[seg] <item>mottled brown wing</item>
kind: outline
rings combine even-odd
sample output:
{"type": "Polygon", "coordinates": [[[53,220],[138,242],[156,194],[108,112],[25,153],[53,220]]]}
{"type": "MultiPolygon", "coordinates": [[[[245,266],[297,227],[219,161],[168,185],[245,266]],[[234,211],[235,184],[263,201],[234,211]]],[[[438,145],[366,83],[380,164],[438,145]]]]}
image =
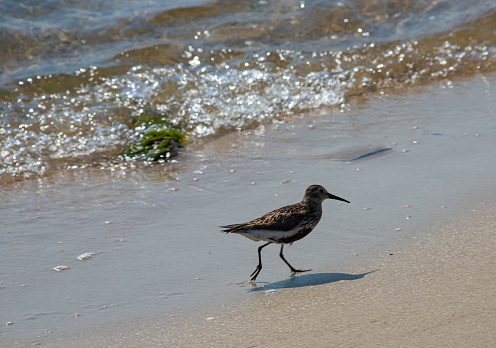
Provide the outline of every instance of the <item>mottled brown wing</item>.
{"type": "Polygon", "coordinates": [[[300,203],[287,206],[275,210],[266,214],[261,217],[245,223],[228,225],[224,226],[218,226],[225,229],[223,232],[229,233],[244,230],[262,229],[271,230],[287,231],[292,229],[302,222],[301,215],[305,213],[305,206],[300,203]]]}

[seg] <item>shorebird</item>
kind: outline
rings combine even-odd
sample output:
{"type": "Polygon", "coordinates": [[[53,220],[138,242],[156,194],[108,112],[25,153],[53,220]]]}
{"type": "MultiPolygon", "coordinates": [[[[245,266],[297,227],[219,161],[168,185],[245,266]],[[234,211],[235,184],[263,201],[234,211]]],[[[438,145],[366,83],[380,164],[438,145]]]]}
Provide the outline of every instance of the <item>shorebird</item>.
{"type": "Polygon", "coordinates": [[[333,199],[350,203],[349,201],[329,193],[322,185],[311,185],[306,190],[303,198],[301,202],[279,208],[251,221],[244,223],[219,226],[226,233],[236,233],[255,241],[265,241],[266,243],[258,248],[258,255],[259,263],[255,270],[251,275],[251,281],[255,281],[262,269],[261,252],[263,248],[272,243],[281,244],[280,255],[281,259],[288,265],[291,270],[293,275],[297,273],[311,271],[309,270],[299,270],[294,268],[285,258],[283,254],[283,249],[285,244],[290,244],[305,237],[313,230],[320,220],[322,215],[322,202],[326,199],[333,199]]]}

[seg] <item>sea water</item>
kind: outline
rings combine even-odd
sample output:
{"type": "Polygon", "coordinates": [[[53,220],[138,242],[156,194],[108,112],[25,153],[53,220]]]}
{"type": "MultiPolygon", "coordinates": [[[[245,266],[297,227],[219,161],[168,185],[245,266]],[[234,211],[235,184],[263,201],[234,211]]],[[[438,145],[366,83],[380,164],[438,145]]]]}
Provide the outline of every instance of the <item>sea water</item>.
{"type": "MultiPolygon", "coordinates": [[[[256,244],[240,237],[220,234],[218,225],[247,221],[278,207],[299,201],[307,185],[322,184],[331,192],[353,202],[347,206],[325,201],[323,219],[313,233],[284,252],[293,265],[320,273],[335,270],[372,249],[387,252],[393,242],[407,237],[413,223],[427,217],[426,210],[445,212],[454,188],[466,175],[449,158],[453,144],[459,144],[458,155],[472,172],[484,161],[481,143],[493,125],[490,110],[494,110],[495,8],[491,1],[417,2],[403,6],[386,2],[285,1],[187,2],[179,7],[172,2],[6,2],[1,3],[0,176],[1,183],[0,312],[0,341],[28,345],[55,336],[119,322],[131,323],[147,316],[175,316],[192,307],[213,305],[253,294],[247,281],[256,264],[256,244]],[[145,109],[160,113],[189,134],[189,145],[172,161],[160,164],[124,161],[118,156],[145,131],[133,122],[145,109]],[[422,168],[422,158],[439,155],[439,171],[430,164],[422,168]],[[351,159],[385,148],[393,149],[346,164],[351,159]]],[[[275,282],[288,279],[289,271],[279,258],[276,246],[264,248],[264,268],[258,280],[275,282]]]]}

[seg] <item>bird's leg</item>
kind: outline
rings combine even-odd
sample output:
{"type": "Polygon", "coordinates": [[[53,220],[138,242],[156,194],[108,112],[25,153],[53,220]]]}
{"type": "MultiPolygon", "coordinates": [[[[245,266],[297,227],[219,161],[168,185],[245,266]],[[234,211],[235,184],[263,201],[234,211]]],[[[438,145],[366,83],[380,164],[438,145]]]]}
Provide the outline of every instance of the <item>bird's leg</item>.
{"type": "Polygon", "coordinates": [[[284,258],[283,251],[284,244],[281,244],[281,248],[280,253],[279,255],[282,259],[290,268],[293,273],[293,274],[298,273],[304,272],[311,271],[311,269],[305,270],[298,270],[291,266],[288,261],[284,258]]]}
{"type": "Polygon", "coordinates": [[[267,243],[263,245],[258,248],[258,253],[259,263],[255,270],[251,275],[251,281],[255,281],[258,275],[262,269],[261,252],[262,249],[266,246],[272,243],[270,242],[267,243]]]}

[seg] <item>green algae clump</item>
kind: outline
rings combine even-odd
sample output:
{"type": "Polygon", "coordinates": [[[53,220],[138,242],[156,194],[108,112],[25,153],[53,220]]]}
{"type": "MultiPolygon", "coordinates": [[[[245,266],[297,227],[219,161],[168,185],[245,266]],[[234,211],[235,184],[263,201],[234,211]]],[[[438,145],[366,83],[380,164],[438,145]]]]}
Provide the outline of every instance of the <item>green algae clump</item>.
{"type": "Polygon", "coordinates": [[[182,143],[187,137],[187,135],[177,130],[162,130],[151,130],[144,135],[140,143],[132,146],[124,152],[123,156],[139,160],[156,161],[166,160],[177,155],[182,143]]]}

